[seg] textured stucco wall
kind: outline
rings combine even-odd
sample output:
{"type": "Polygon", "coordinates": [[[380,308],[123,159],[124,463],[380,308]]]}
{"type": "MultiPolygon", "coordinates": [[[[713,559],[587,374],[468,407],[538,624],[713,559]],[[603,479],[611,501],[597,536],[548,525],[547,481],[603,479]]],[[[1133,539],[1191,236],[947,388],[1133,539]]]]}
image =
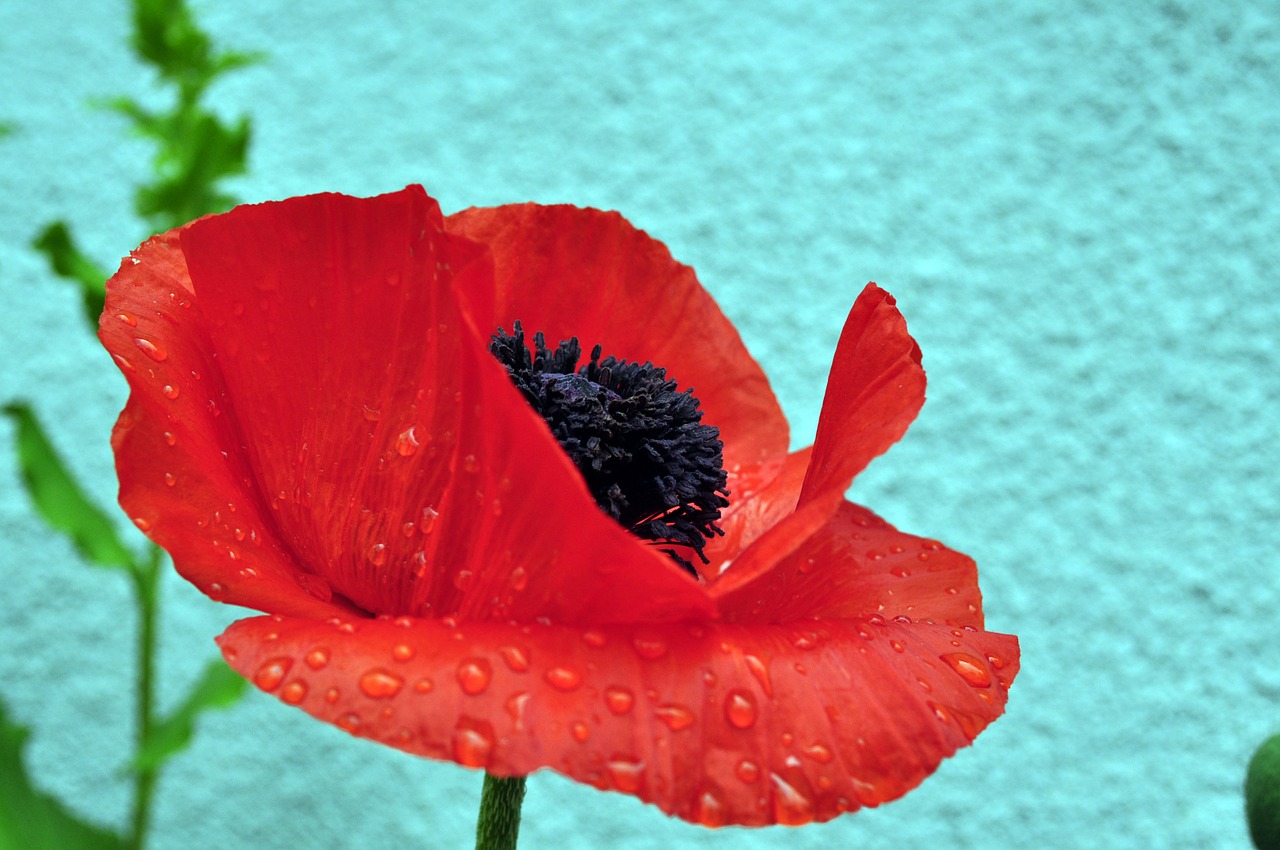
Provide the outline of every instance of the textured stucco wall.
{"type": "MultiPolygon", "coordinates": [[[[531,780],[522,848],[681,847],[1245,848],[1239,786],[1251,747],[1280,726],[1278,422],[1280,297],[1280,8],[1270,3],[949,2],[922,9],[913,4],[671,3],[205,2],[196,8],[221,45],[269,52],[270,62],[227,79],[214,93],[219,108],[255,119],[250,174],[233,187],[249,201],[331,189],[369,195],[421,181],[447,209],[528,199],[618,208],[695,267],[770,374],[801,445],[811,438],[839,323],[864,281],[874,278],[896,295],[924,351],[931,398],[909,436],[856,481],[852,495],[906,530],[938,537],[978,558],[991,629],[1020,634],[1025,658],[1006,717],[902,801],[813,828],[710,832],[671,820],[635,801],[541,774],[531,780]]],[[[31,398],[76,471],[105,505],[115,500],[108,431],[124,399],[124,383],[82,326],[79,303],[26,246],[43,222],[67,216],[90,251],[109,266],[145,235],[131,215],[130,185],[147,171],[149,149],[88,98],[147,89],[149,76],[128,54],[126,3],[47,0],[0,3],[0,117],[21,127],[0,145],[0,400],[31,398]]],[[[194,748],[167,771],[158,795],[153,848],[470,847],[480,775],[360,742],[255,692],[232,711],[207,716],[194,748]]],[[[124,582],[89,570],[39,524],[16,481],[10,427],[0,422],[0,694],[36,733],[29,753],[40,781],[96,822],[123,824],[128,795],[116,772],[127,749],[132,623],[124,582]]],[[[162,698],[175,700],[235,613],[171,576],[164,589],[162,698]]]]}

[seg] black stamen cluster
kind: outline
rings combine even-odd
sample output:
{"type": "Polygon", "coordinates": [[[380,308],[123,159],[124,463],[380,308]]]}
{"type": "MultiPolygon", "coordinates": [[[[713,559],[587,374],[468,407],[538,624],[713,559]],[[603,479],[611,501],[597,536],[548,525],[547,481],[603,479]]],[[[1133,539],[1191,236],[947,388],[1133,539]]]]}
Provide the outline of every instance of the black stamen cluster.
{"type": "MultiPolygon", "coordinates": [[[[577,368],[582,352],[577,337],[561,342],[550,351],[541,332],[535,333],[533,354],[529,350],[519,321],[510,336],[500,327],[490,340],[490,352],[505,366],[513,383],[550,427],[557,440],[577,466],[600,507],[639,538],[693,550],[703,563],[708,562],[703,552],[706,540],[724,532],[715,524],[729,501],[718,428],[702,424],[699,403],[690,389],[680,393],[661,367],[602,357],[601,345],[594,346],[589,363],[577,368]]],[[[692,563],[670,547],[665,552],[696,576],[692,563]]]]}

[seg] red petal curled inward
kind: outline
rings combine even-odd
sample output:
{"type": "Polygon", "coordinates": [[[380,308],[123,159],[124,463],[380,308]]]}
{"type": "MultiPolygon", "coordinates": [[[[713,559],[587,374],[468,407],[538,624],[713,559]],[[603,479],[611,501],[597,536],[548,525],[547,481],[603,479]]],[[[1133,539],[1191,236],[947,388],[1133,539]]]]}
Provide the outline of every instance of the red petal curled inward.
{"type": "Polygon", "coordinates": [[[587,353],[598,342],[606,355],[662,366],[683,391],[692,388],[704,411],[703,422],[720,428],[732,490],[734,469],[787,451],[788,427],[764,373],[746,350],[736,330],[698,282],[692,269],[674,260],[665,246],[614,212],[563,206],[523,204],[489,208],[472,208],[447,217],[446,229],[486,244],[494,256],[497,324],[508,330],[519,319],[527,332],[544,331],[550,346],[576,335],[587,353]]]}
{"type": "Polygon", "coordinates": [[[230,664],[265,691],[351,733],[413,753],[484,768],[497,775],[523,775],[545,766],[597,788],[629,793],[683,819],[706,824],[801,824],[890,800],[908,791],[1002,712],[1017,665],[1016,640],[1006,636],[915,622],[851,621],[751,627],[710,624],[613,626],[596,629],[412,620],[330,621],[261,617],[233,624],[219,641],[230,664]]]}
{"type": "MultiPolygon", "coordinates": [[[[147,276],[148,261],[125,265],[108,295],[109,315],[126,292],[161,301],[176,287],[191,306],[166,313],[147,343],[175,353],[144,375],[130,376],[134,394],[126,418],[146,424],[148,440],[121,438],[122,504],[154,528],[184,572],[220,586],[219,598],[283,613],[295,610],[233,582],[242,567],[222,550],[229,542],[188,515],[203,508],[230,524],[226,503],[262,519],[258,534],[274,542],[307,612],[322,613],[309,599],[345,597],[366,611],[589,622],[676,619],[709,614],[711,602],[668,558],[636,541],[598,509],[572,465],[493,359],[454,287],[483,292],[489,285],[474,243],[444,233],[438,207],[419,188],[368,200],[328,194],[250,207],[195,222],[180,237],[191,280],[177,262],[147,276]],[[197,507],[167,491],[159,465],[166,452],[185,454],[190,468],[211,476],[219,488],[197,507]],[[169,384],[195,400],[186,427],[202,428],[203,437],[165,446],[159,436],[169,384]],[[203,370],[199,383],[187,373],[189,364],[203,370]],[[455,282],[454,266],[469,270],[455,282]]],[[[153,362],[119,332],[103,338],[114,354],[153,362]]],[[[467,303],[483,312],[483,297],[467,303]]]]}

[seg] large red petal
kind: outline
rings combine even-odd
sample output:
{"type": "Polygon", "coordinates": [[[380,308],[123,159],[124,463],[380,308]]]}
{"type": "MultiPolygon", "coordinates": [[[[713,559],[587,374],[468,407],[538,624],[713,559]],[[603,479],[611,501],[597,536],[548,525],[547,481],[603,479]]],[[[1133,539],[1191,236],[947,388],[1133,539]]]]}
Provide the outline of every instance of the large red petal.
{"type": "Polygon", "coordinates": [[[496,775],[522,775],[546,767],[598,788],[629,793],[683,819],[709,824],[801,824],[893,799],[907,792],[1002,712],[1017,665],[1016,638],[922,623],[817,622],[785,626],[675,625],[592,629],[411,620],[324,623],[299,619],[259,618],[236,623],[219,639],[229,663],[259,687],[329,723],[408,752],[485,768],[496,775]]]}
{"type": "Polygon", "coordinates": [[[464,210],[447,218],[446,229],[487,244],[493,254],[496,273],[496,323],[509,331],[517,319],[529,333],[544,331],[550,344],[576,336],[587,350],[598,342],[606,355],[663,366],[682,389],[691,389],[702,404],[704,422],[721,429],[727,470],[786,452],[788,427],[763,372],[746,350],[736,330],[698,282],[692,269],[674,260],[665,246],[615,213],[567,206],[520,205],[464,210]]]}
{"type": "MultiPolygon", "coordinates": [[[[222,498],[254,501],[295,563],[310,573],[308,588],[324,597],[334,590],[369,611],[592,622],[701,616],[711,609],[705,594],[664,556],[639,544],[602,513],[540,419],[520,399],[460,304],[454,286],[467,288],[469,305],[486,325],[487,269],[473,243],[445,234],[438,207],[419,187],[369,200],[326,194],[249,207],[192,224],[181,237],[200,323],[175,322],[162,328],[155,345],[202,347],[221,390],[191,415],[223,423],[199,449],[196,469],[232,463],[237,487],[222,498]],[[452,280],[454,267],[468,269],[464,280],[452,280]]],[[[209,562],[223,556],[202,539],[183,548],[184,560],[209,562]]],[[[183,509],[171,496],[150,506],[158,514],[183,509]]],[[[156,380],[142,390],[156,397],[156,380]]],[[[180,285],[160,278],[152,286],[180,285]]]]}
{"type": "Polygon", "coordinates": [[[867,509],[846,501],[829,521],[768,570],[757,570],[739,579],[737,563],[711,587],[722,617],[729,622],[787,623],[813,618],[906,618],[981,629],[983,621],[976,565],[971,558],[948,548],[937,541],[902,533],[867,509]]]}
{"type": "Polygon", "coordinates": [[[801,491],[800,505],[824,491],[844,492],[855,477],[873,458],[884,452],[904,434],[924,403],[925,381],[920,349],[910,335],[893,297],[871,282],[857,298],[844,326],[833,361],[816,436],[810,466],[801,491]]]}
{"type": "Polygon", "coordinates": [[[236,450],[240,443],[234,421],[219,415],[228,393],[210,347],[203,307],[194,299],[176,230],[150,239],[124,261],[118,274],[108,283],[106,308],[100,322],[100,337],[128,381],[131,394],[113,433],[122,507],[152,539],[171,553],[178,571],[205,593],[222,602],[296,615],[333,616],[350,610],[314,584],[294,560],[258,494],[247,459],[236,450]]]}

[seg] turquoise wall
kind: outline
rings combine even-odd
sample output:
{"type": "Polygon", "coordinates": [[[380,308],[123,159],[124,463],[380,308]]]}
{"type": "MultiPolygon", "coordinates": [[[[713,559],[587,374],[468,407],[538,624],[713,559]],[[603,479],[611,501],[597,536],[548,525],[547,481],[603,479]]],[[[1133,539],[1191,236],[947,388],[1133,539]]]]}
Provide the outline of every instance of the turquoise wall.
{"type": "MultiPolygon", "coordinates": [[[[910,532],[937,537],[978,559],[990,629],[1020,634],[1024,656],[1007,715],[904,800],[816,827],[706,832],[635,802],[541,773],[531,779],[522,848],[572,848],[1246,848],[1239,787],[1251,748],[1280,726],[1280,482],[1280,351],[1280,6],[1270,3],[828,3],[800,13],[792,2],[261,2],[205,0],[195,6],[219,45],[269,53],[270,61],[227,78],[212,91],[218,109],[254,118],[250,173],[232,185],[248,201],[328,190],[371,195],[421,181],[446,209],[528,200],[617,208],[695,267],[771,377],[801,445],[811,439],[839,326],[857,291],[872,278],[895,294],[925,354],[930,400],[907,438],[856,481],[851,495],[910,532]]],[[[129,13],[123,0],[0,3],[0,116],[20,129],[0,143],[0,286],[6,306],[0,341],[0,401],[31,399],[69,463],[104,505],[115,501],[109,429],[126,396],[123,380],[84,329],[77,298],[26,245],[45,222],[68,217],[89,251],[109,266],[147,235],[131,213],[131,186],[148,173],[150,149],[114,115],[85,105],[96,96],[155,91],[126,46],[129,13]]],[[[232,710],[205,716],[196,744],[165,773],[157,801],[152,848],[469,847],[481,776],[356,740],[256,692],[232,710]]],[[[34,734],[28,757],[40,782],[93,821],[122,828],[129,799],[117,771],[129,748],[132,611],[123,579],[89,570],[39,522],[18,482],[9,423],[0,421],[0,694],[34,734]]],[[[172,576],[164,586],[162,702],[180,698],[225,624],[240,615],[172,576]]]]}

